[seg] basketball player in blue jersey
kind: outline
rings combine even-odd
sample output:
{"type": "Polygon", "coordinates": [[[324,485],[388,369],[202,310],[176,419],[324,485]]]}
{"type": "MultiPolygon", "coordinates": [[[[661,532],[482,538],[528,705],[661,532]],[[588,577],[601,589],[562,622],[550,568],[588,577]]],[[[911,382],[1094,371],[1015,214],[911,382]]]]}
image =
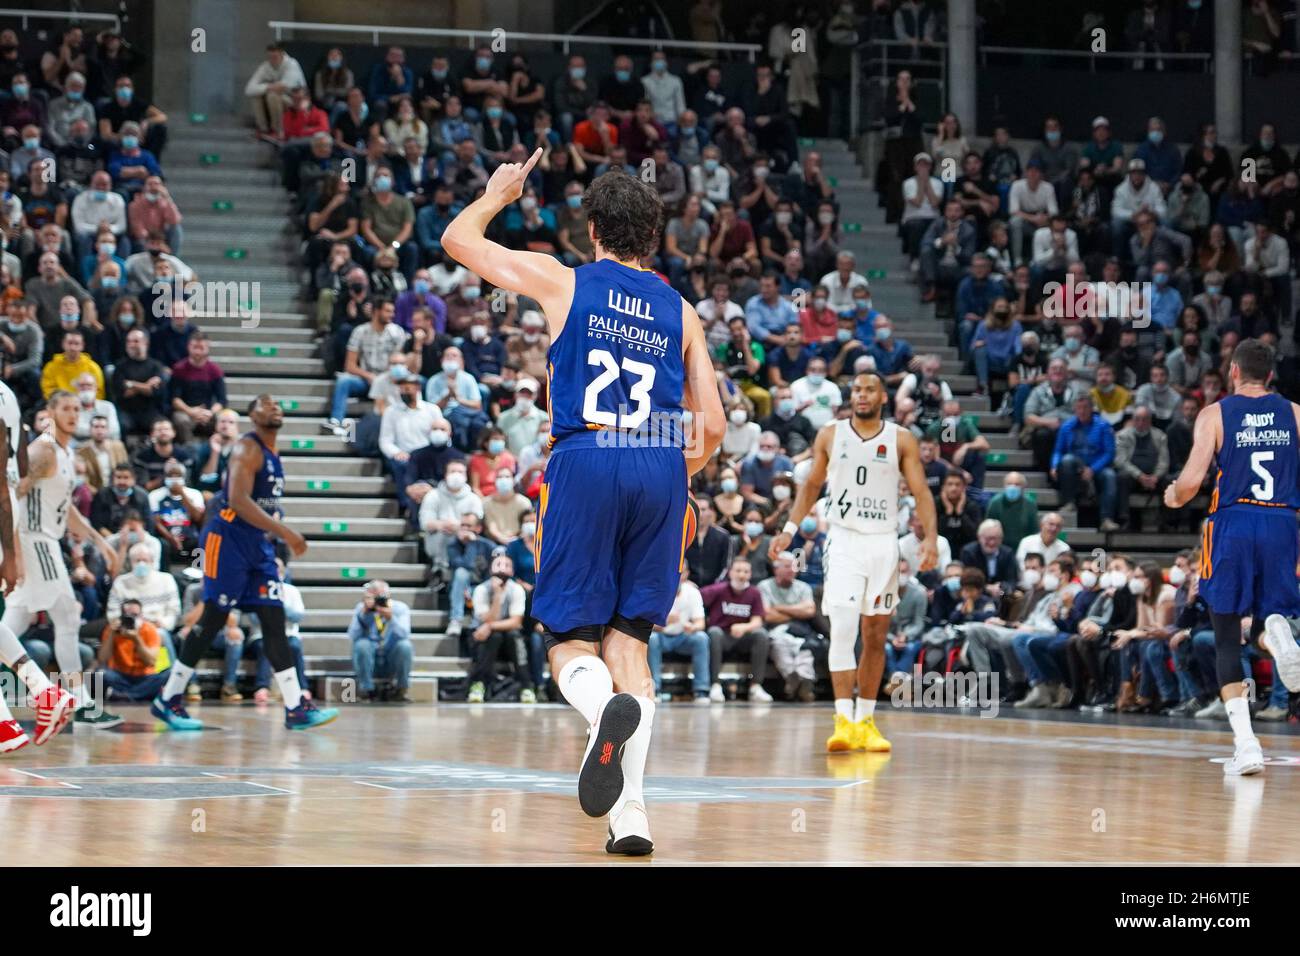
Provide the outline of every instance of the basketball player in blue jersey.
{"type": "Polygon", "coordinates": [[[328,723],[337,717],[337,708],[319,709],[301,691],[288,638],[279,575],[270,535],[283,540],[296,558],[307,549],[305,538],[278,519],[285,475],[276,448],[276,436],[283,423],[283,410],[271,395],[259,395],[247,412],[254,428],[235,443],[230,455],[225,486],[210,502],[201,540],[203,567],[203,613],[180,650],[165,686],[151,706],[151,713],[172,730],[202,730],[202,722],[187,714],[182,696],[197,666],[233,608],[255,612],[261,624],[267,658],[271,662],[286,710],[286,728],[303,729],[328,723]]]}
{"type": "Polygon", "coordinates": [[[658,248],[664,209],[654,188],[618,170],[594,179],[583,198],[596,260],[573,270],[546,254],[510,250],[484,238],[489,222],[519,198],[527,176],[542,155],[539,148],[525,164],[503,164],[495,170],[482,195],[457,216],[441,238],[447,254],[498,287],[529,295],[542,305],[551,333],[548,367],[551,451],[540,494],[536,535],[536,578],[532,614],[546,626],[550,669],[566,699],[581,713],[591,729],[578,780],[579,801],[588,816],[609,816],[607,852],[640,856],[653,851],[642,789],[655,703],[646,650],[653,626],[665,624],[677,591],[684,553],[696,530],[687,484],[722,441],[725,425],[716,379],[698,315],[668,284],[638,264],[658,248]],[[683,410],[692,412],[693,429],[689,441],[682,426],[683,410]]]}
{"type": "Polygon", "coordinates": [[[1251,338],[1237,345],[1230,366],[1231,394],[1201,411],[1195,424],[1193,449],[1179,478],[1166,489],[1165,502],[1171,508],[1182,507],[1198,493],[1213,458],[1218,471],[1210,507],[1202,532],[1199,590],[1210,608],[1215,638],[1218,681],[1234,737],[1236,753],[1224,766],[1226,775],[1262,773],[1264,762],[1260,744],[1252,729],[1241,658],[1241,618],[1251,614],[1256,631],[1263,626],[1265,645],[1274,656],[1284,683],[1291,689],[1300,689],[1300,651],[1285,618],[1300,616],[1300,593],[1295,576],[1298,552],[1297,511],[1300,507],[1300,407],[1271,391],[1268,386],[1274,372],[1275,350],[1267,344],[1251,338]]]}

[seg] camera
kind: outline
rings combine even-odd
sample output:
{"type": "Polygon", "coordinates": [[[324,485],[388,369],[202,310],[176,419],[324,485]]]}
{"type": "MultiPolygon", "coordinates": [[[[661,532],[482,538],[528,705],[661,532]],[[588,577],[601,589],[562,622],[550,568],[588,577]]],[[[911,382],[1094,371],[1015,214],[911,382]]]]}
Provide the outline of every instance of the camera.
{"type": "Polygon", "coordinates": [[[123,615],[120,619],[119,629],[125,632],[129,632],[135,630],[136,626],[136,618],[132,615],[123,615]]]}
{"type": "Polygon", "coordinates": [[[389,603],[389,597],[385,595],[386,596],[379,596],[375,597],[374,602],[376,607],[387,607],[389,603]]]}

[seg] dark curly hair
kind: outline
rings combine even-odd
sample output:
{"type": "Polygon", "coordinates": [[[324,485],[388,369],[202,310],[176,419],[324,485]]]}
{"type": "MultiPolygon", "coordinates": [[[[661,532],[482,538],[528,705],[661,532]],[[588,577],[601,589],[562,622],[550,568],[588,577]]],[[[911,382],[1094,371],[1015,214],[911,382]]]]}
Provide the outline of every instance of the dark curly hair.
{"type": "Polygon", "coordinates": [[[657,250],[664,217],[664,208],[661,198],[652,186],[618,169],[612,169],[593,180],[584,195],[583,203],[593,227],[594,237],[605,251],[623,261],[638,261],[657,250]]]}

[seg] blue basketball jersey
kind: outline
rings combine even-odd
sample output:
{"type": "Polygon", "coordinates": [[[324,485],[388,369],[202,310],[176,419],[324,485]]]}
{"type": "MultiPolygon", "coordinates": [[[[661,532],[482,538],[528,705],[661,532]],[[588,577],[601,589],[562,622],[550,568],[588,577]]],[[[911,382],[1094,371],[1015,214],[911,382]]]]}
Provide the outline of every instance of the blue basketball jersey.
{"type": "MultiPolygon", "coordinates": [[[[270,450],[253,431],[242,437],[253,439],[263,450],[263,464],[256,474],[250,496],[254,502],[269,515],[278,516],[281,512],[280,502],[284,488],[284,471],[278,454],[270,450]]],[[[208,511],[236,528],[265,534],[239,517],[228,506],[228,488],[230,477],[228,472],[224,486],[214,497],[208,511]]]]}
{"type": "Polygon", "coordinates": [[[1297,438],[1295,417],[1290,401],[1272,392],[1262,397],[1228,396],[1219,402],[1223,428],[1222,446],[1217,454],[1217,478],[1210,511],[1214,513],[1236,508],[1300,510],[1300,467],[1300,442],[1297,438]]]}
{"type": "Polygon", "coordinates": [[[665,444],[680,445],[680,420],[684,379],[682,297],[652,271],[632,269],[607,258],[576,268],[574,295],[564,328],[551,345],[548,354],[549,395],[552,440],[569,446],[598,444],[597,433],[609,429],[663,436],[665,444]]]}

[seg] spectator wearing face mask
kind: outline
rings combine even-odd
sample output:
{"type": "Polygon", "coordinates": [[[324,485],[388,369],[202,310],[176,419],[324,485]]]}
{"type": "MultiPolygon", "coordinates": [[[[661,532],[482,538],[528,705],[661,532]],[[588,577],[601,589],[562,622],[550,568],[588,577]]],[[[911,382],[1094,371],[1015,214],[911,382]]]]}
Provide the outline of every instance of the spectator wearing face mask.
{"type": "Polygon", "coordinates": [[[444,418],[440,417],[433,422],[429,433],[427,444],[411,452],[403,478],[406,494],[412,506],[412,519],[416,518],[424,497],[432,492],[444,478],[450,461],[465,461],[465,455],[451,445],[451,426],[444,418]]]}
{"type": "Polygon", "coordinates": [[[443,418],[438,406],[421,399],[419,380],[402,365],[397,365],[393,370],[401,376],[398,386],[400,401],[391,404],[384,409],[380,424],[379,447],[396,487],[399,503],[404,513],[410,509],[411,503],[406,494],[404,478],[412,454],[427,444],[433,424],[443,418]]]}
{"type": "Polygon", "coordinates": [[[352,642],[353,667],[362,699],[373,702],[376,698],[375,679],[391,682],[392,690],[384,699],[404,703],[411,701],[408,690],[413,656],[411,641],[410,607],[404,602],[391,597],[387,582],[375,579],[367,585],[362,600],[356,605],[347,635],[352,642]]]}
{"type": "Polygon", "coordinates": [[[942,458],[969,474],[971,487],[983,490],[986,467],[985,456],[990,448],[988,440],[980,433],[974,415],[961,415],[959,402],[954,398],[944,402],[942,406],[943,417],[929,425],[925,433],[926,437],[938,442],[942,458]]]}
{"type": "Polygon", "coordinates": [[[780,448],[784,449],[793,464],[810,457],[816,430],[806,416],[798,412],[792,390],[786,386],[773,390],[773,413],[757,423],[761,431],[775,434],[780,448]]]}
{"type": "Polygon", "coordinates": [[[549,419],[548,414],[537,407],[535,401],[539,386],[535,379],[526,377],[518,380],[515,387],[513,405],[501,414],[497,421],[497,427],[504,433],[508,450],[516,456],[535,443],[539,434],[549,419]]]}
{"type": "Polygon", "coordinates": [[[161,634],[169,635],[176,625],[181,613],[181,600],[175,577],[155,566],[149,549],[143,542],[131,546],[127,552],[128,562],[123,572],[114,579],[109,591],[106,613],[110,626],[118,625],[122,616],[124,603],[135,600],[140,607],[140,617],[157,627],[161,634]]]}
{"type": "MultiPolygon", "coordinates": [[[[425,389],[425,400],[438,406],[452,425],[454,444],[463,450],[468,450],[481,441],[489,440],[487,435],[480,436],[481,429],[489,422],[483,408],[483,398],[477,381],[465,369],[462,350],[453,346],[443,350],[440,372],[429,379],[425,389]]],[[[501,436],[503,451],[505,436],[501,436]]]]}
{"type": "Polygon", "coordinates": [[[521,684],[520,703],[531,704],[536,702],[523,636],[524,619],[527,596],[522,586],[513,579],[513,564],[504,551],[499,551],[491,558],[491,575],[474,589],[474,613],[471,647],[470,687],[467,699],[471,703],[482,703],[497,680],[497,661],[503,651],[514,664],[515,679],[521,684]]]}
{"type": "Polygon", "coordinates": [[[134,468],[124,462],[113,467],[109,485],[97,492],[91,506],[91,523],[103,535],[109,535],[121,527],[126,519],[133,514],[138,518],[152,513],[148,497],[145,491],[137,486],[134,468]]]}
{"type": "Polygon", "coordinates": [[[105,425],[105,438],[116,440],[121,438],[121,431],[115,408],[110,401],[96,397],[96,383],[90,374],[82,374],[75,382],[79,405],[79,414],[77,427],[74,436],[78,442],[85,442],[91,438],[95,420],[102,420],[105,425]]]}
{"type": "Polygon", "coordinates": [[[500,468],[497,473],[492,494],[485,496],[483,501],[484,519],[484,535],[497,544],[504,545],[517,538],[521,530],[523,515],[531,511],[532,507],[528,499],[517,491],[512,471],[507,468],[500,468]]]}
{"type": "Polygon", "coordinates": [[[421,499],[418,521],[420,529],[423,533],[425,550],[432,562],[432,571],[436,581],[449,578],[448,545],[460,533],[462,516],[473,513],[480,521],[484,513],[482,500],[469,485],[465,462],[459,458],[446,461],[444,478],[421,499]]]}
{"type": "Polygon", "coordinates": [[[1036,497],[1027,490],[1027,481],[1021,472],[1010,472],[1004,477],[1002,490],[991,498],[987,507],[987,517],[1001,522],[1007,540],[1020,542],[1039,531],[1039,518],[1036,497]]]}
{"type": "Polygon", "coordinates": [[[154,517],[154,533],[167,545],[168,562],[189,557],[198,547],[198,536],[205,514],[205,503],[201,492],[186,485],[186,467],[175,460],[166,462],[163,471],[163,484],[149,493],[149,505],[154,517]]]}
{"type": "Polygon", "coordinates": [[[808,362],[805,376],[791,383],[791,396],[795,402],[797,411],[807,419],[814,429],[818,429],[833,419],[842,400],[842,395],[838,386],[826,379],[827,367],[825,360],[819,357],[814,357],[808,362]]]}

